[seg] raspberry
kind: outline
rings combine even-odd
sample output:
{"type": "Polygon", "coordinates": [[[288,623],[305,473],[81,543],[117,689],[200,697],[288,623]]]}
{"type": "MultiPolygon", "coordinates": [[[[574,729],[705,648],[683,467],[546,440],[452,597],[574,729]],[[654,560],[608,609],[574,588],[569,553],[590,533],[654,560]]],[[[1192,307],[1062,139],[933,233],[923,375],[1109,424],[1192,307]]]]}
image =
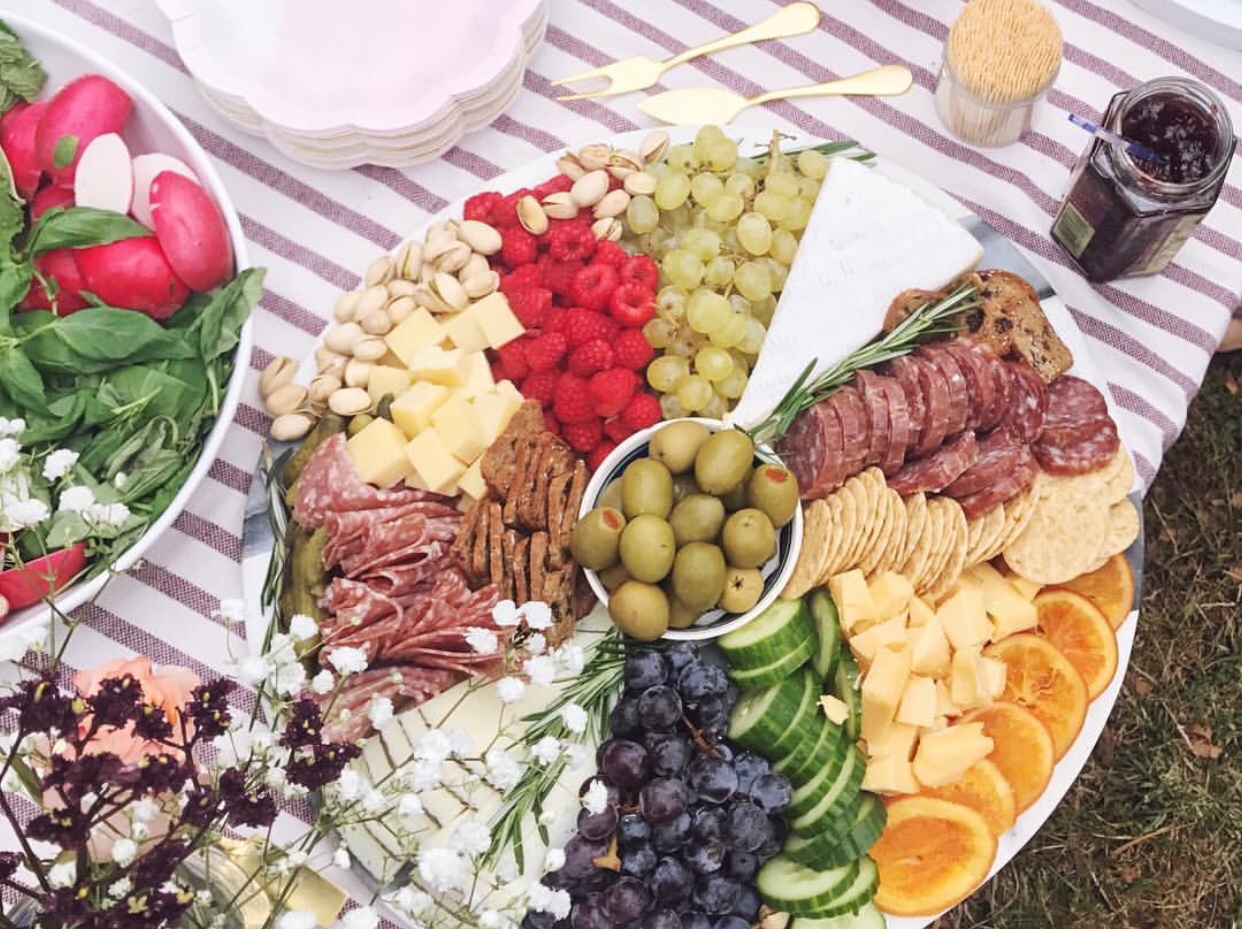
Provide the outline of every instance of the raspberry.
{"type": "Polygon", "coordinates": [[[511,268],[516,268],[535,261],[538,253],[537,242],[534,236],[519,226],[514,225],[502,228],[502,238],[501,259],[511,268]]]}
{"type": "Polygon", "coordinates": [[[608,264],[620,268],[630,257],[618,243],[610,241],[600,241],[597,246],[595,254],[592,260],[592,264],[608,264]]]}
{"type": "Polygon", "coordinates": [[[634,395],[620,415],[620,421],[627,427],[635,431],[651,426],[660,421],[662,417],[662,410],[656,397],[650,393],[641,392],[634,395]]]}
{"type": "Polygon", "coordinates": [[[546,409],[552,406],[561,375],[556,370],[539,373],[532,373],[521,382],[519,389],[523,396],[529,399],[538,401],[546,409]]]}
{"type": "Polygon", "coordinates": [[[636,371],[644,369],[654,357],[654,351],[640,329],[626,329],[619,333],[613,341],[614,361],[617,365],[636,371]]]}
{"type": "Polygon", "coordinates": [[[609,341],[602,338],[593,338],[582,343],[571,350],[568,356],[567,368],[572,373],[585,378],[612,367],[614,353],[609,341]]]}
{"type": "Polygon", "coordinates": [[[600,443],[602,439],[602,424],[599,418],[594,416],[589,419],[566,424],[563,428],[562,435],[571,448],[580,453],[588,453],[593,451],[600,443]]]}
{"type": "Polygon", "coordinates": [[[586,382],[583,378],[567,373],[562,375],[557,385],[552,409],[555,416],[564,424],[582,422],[595,417],[591,404],[586,382]]]}
{"type": "Polygon", "coordinates": [[[639,387],[640,379],[637,374],[624,368],[613,368],[599,372],[591,377],[588,386],[595,412],[604,417],[612,416],[621,412],[639,387]]]}
{"type": "Polygon", "coordinates": [[[502,276],[498,289],[508,297],[518,292],[543,287],[543,275],[539,267],[533,263],[521,265],[508,274],[502,276]]]}
{"type": "Polygon", "coordinates": [[[568,338],[569,346],[573,348],[595,338],[600,338],[610,342],[615,338],[617,331],[616,323],[602,314],[579,307],[573,307],[565,311],[563,329],[568,338]]]}
{"type": "Polygon", "coordinates": [[[586,222],[574,221],[557,226],[548,233],[551,256],[559,261],[587,260],[592,256],[597,246],[597,242],[586,222]]]}
{"type": "Polygon", "coordinates": [[[641,327],[654,316],[654,293],[642,285],[631,283],[623,283],[614,290],[610,298],[609,307],[611,314],[622,326],[633,327],[641,327]]]}
{"type": "Polygon", "coordinates": [[[508,379],[516,383],[527,376],[531,372],[526,357],[525,342],[532,340],[520,339],[503,345],[498,351],[499,361],[500,379],[508,379]]]}
{"type": "Polygon", "coordinates": [[[467,220],[475,220],[491,224],[495,205],[504,199],[499,192],[491,191],[485,191],[468,198],[463,207],[463,218],[467,220]]]}
{"type": "Polygon", "coordinates": [[[572,294],[573,281],[577,274],[586,264],[581,261],[558,261],[553,259],[544,267],[542,285],[551,291],[554,295],[570,299],[572,294]]]}
{"type": "Polygon", "coordinates": [[[493,205],[492,214],[492,225],[498,228],[518,226],[519,222],[516,209],[518,201],[532,192],[527,188],[522,188],[501,198],[493,205]]]}
{"type": "Polygon", "coordinates": [[[605,434],[609,440],[619,443],[623,441],[636,431],[624,423],[619,415],[606,420],[604,428],[605,434]]]}
{"type": "Polygon", "coordinates": [[[509,304],[514,314],[526,329],[537,329],[543,325],[547,312],[552,303],[552,295],[550,291],[542,288],[533,288],[528,290],[519,291],[508,295],[509,304]]]}
{"type": "Polygon", "coordinates": [[[526,359],[531,371],[537,373],[550,371],[556,368],[564,355],[568,346],[567,337],[561,333],[545,333],[530,340],[525,349],[526,359]]]}
{"type": "Polygon", "coordinates": [[[591,471],[595,471],[599,469],[604,461],[616,448],[616,444],[611,441],[602,441],[587,455],[586,462],[588,467],[591,471]]]}
{"type": "Polygon", "coordinates": [[[618,285],[619,277],[617,270],[610,265],[603,264],[597,265],[592,264],[581,270],[574,278],[572,294],[574,301],[578,304],[589,309],[600,310],[607,308],[612,294],[618,285]]]}
{"type": "Polygon", "coordinates": [[[628,258],[620,268],[620,275],[622,283],[642,285],[653,292],[657,289],[659,281],[659,269],[653,260],[647,255],[638,255],[628,258]]]}
{"type": "Polygon", "coordinates": [[[554,177],[535,187],[532,194],[541,201],[552,193],[563,192],[569,191],[573,184],[573,180],[564,174],[559,174],[554,177]]]}
{"type": "Polygon", "coordinates": [[[566,332],[565,321],[567,317],[567,311],[563,309],[553,306],[545,313],[543,327],[543,332],[566,332]]]}

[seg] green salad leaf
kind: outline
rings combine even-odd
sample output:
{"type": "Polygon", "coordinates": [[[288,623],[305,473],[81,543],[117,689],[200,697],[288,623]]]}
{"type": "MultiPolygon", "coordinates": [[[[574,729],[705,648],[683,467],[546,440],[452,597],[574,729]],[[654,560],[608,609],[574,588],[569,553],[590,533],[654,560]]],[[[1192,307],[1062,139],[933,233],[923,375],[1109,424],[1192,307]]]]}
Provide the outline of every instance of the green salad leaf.
{"type": "Polygon", "coordinates": [[[4,23],[0,21],[0,115],[21,101],[30,102],[37,98],[46,82],[47,76],[40,63],[25,48],[15,33],[4,23]]]}
{"type": "Polygon", "coordinates": [[[108,244],[122,239],[152,236],[151,231],[134,220],[116,212],[88,207],[54,207],[43,213],[33,226],[26,245],[26,253],[32,258],[58,248],[77,248],[108,244]]]}

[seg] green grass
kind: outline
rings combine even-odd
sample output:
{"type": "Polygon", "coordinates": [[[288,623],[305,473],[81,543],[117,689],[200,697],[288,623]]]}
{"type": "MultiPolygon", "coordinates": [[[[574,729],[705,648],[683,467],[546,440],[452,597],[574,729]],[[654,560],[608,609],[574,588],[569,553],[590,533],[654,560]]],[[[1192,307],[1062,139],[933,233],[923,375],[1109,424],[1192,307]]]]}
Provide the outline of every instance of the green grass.
{"type": "Polygon", "coordinates": [[[1120,698],[1089,763],[1056,812],[1022,852],[992,882],[936,923],[936,929],[1232,929],[1242,926],[1242,449],[1242,351],[1215,359],[1181,438],[1172,449],[1145,503],[1147,554],[1138,637],[1120,698]]]}

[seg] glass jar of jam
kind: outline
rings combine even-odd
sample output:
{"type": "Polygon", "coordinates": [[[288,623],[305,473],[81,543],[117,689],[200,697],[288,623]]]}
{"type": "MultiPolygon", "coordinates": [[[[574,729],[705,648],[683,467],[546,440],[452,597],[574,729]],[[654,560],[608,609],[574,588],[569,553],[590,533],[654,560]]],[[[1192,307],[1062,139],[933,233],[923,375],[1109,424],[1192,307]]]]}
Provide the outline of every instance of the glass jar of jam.
{"type": "Polygon", "coordinates": [[[1160,273],[1212,207],[1221,191],[1236,142],[1229,115],[1220,100],[1204,85],[1178,76],[1152,80],[1111,99],[1102,125],[1163,157],[1161,162],[1144,160],[1096,137],[1075,165],[1067,195],[1052,226],[1051,235],[1073,259],[1087,278],[1093,282],[1160,273]]]}

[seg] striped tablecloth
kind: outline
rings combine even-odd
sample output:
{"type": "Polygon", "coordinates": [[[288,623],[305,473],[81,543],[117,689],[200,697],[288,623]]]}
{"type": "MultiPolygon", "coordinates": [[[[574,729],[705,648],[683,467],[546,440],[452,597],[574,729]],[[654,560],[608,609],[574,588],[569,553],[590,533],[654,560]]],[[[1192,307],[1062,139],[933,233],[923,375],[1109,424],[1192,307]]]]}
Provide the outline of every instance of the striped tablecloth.
{"type": "MultiPolygon", "coordinates": [[[[226,123],[199,97],[172,44],[167,24],[151,0],[0,0],[0,6],[40,20],[106,55],[159,94],[217,161],[232,193],[256,263],[269,267],[268,292],[256,321],[255,370],[232,432],[201,490],[142,567],[114,581],[85,615],[88,621],[69,658],[79,666],[136,651],[210,675],[227,669],[230,640],[217,613],[220,600],[240,597],[242,507],[268,421],[253,389],[258,371],[276,354],[306,356],[341,290],[354,287],[367,263],[451,200],[487,186],[488,180],[549,150],[588,143],[649,124],[636,110],[637,96],[559,104],[551,79],[638,53],[658,59],[765,17],[776,8],[771,0],[551,0],[549,29],[512,108],[491,127],[470,136],[436,162],[404,171],[367,167],[336,173],[304,168],[226,123]]],[[[849,137],[941,185],[1019,245],[1063,295],[1105,373],[1143,482],[1149,485],[1167,448],[1175,439],[1242,288],[1242,174],[1235,165],[1220,202],[1163,276],[1094,287],[1076,273],[1047,235],[1072,165],[1088,138],[1065,119],[1068,111],[1095,121],[1113,93],[1159,75],[1187,75],[1209,84],[1227,101],[1235,126],[1242,128],[1242,56],[1179,31],[1120,0],[1051,0],[1066,39],[1064,67],[1031,132],[1021,143],[999,150],[974,149],[950,138],[934,114],[932,96],[944,38],[961,0],[831,0],[818,32],[781,43],[736,49],[683,66],[666,76],[663,88],[724,84],[745,94],[839,77],[884,63],[906,62],[915,74],[915,87],[905,97],[883,100],[814,99],[749,111],[745,123],[795,129],[822,139],[849,137]]]]}

